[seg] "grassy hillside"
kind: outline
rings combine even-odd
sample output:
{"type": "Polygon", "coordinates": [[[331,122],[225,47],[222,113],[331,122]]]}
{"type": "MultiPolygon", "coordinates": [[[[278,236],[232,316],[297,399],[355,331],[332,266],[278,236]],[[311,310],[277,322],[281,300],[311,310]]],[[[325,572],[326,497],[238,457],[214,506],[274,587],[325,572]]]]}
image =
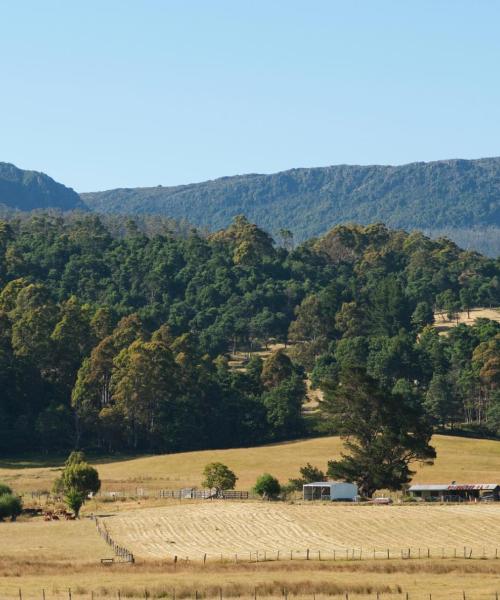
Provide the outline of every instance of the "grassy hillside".
{"type": "MultiPolygon", "coordinates": [[[[201,485],[203,468],[208,462],[220,461],[230,466],[239,477],[237,488],[248,489],[255,483],[257,476],[268,471],[284,482],[289,478],[297,476],[299,467],[309,462],[324,469],[328,459],[338,457],[342,447],[340,437],[324,437],[259,447],[182,453],[176,454],[116,459],[99,459],[94,461],[103,481],[103,488],[109,490],[134,490],[137,486],[147,488],[176,488],[201,485]]],[[[500,470],[500,442],[438,435],[432,439],[437,450],[438,458],[433,466],[419,467],[414,480],[420,482],[447,482],[452,480],[486,482],[499,480],[500,470]]],[[[50,461],[38,463],[27,460],[2,460],[0,464],[0,480],[7,482],[19,491],[49,489],[59,472],[61,461],[50,461]]]]}
{"type": "Polygon", "coordinates": [[[0,163],[0,206],[23,211],[28,211],[36,209],[47,209],[52,208],[66,211],[75,209],[84,210],[85,206],[75,191],[55,181],[44,173],[22,170],[9,163],[0,163]]]}
{"type": "Polygon", "coordinates": [[[337,223],[354,222],[365,224],[380,221],[392,227],[443,232],[460,243],[498,255],[500,242],[496,242],[500,225],[500,158],[475,160],[451,160],[395,166],[359,166],[341,165],[321,168],[297,169],[269,175],[253,174],[231,177],[185,186],[118,189],[95,193],[82,194],[82,199],[93,210],[104,212],[163,214],[178,219],[185,218],[196,225],[216,229],[227,226],[235,215],[242,214],[274,234],[283,227],[292,230],[299,241],[321,234],[337,223]]]}

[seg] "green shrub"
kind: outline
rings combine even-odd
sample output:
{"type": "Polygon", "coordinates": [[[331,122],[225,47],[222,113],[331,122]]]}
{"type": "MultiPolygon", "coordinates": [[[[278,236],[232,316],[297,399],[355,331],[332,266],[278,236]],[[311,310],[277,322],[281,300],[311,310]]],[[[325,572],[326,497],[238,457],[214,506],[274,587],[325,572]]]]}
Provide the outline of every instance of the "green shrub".
{"type": "Polygon", "coordinates": [[[12,494],[12,491],[10,487],[5,484],[0,482],[0,496],[4,495],[5,494],[12,494]]]}
{"type": "Polygon", "coordinates": [[[265,473],[259,477],[254,487],[254,491],[260,496],[265,499],[271,499],[275,498],[279,495],[281,490],[281,486],[278,479],[267,473],[265,473]]]}
{"type": "Polygon", "coordinates": [[[15,521],[18,515],[20,515],[22,511],[22,502],[18,497],[9,493],[0,495],[0,521],[10,517],[12,521],[15,521]]]}

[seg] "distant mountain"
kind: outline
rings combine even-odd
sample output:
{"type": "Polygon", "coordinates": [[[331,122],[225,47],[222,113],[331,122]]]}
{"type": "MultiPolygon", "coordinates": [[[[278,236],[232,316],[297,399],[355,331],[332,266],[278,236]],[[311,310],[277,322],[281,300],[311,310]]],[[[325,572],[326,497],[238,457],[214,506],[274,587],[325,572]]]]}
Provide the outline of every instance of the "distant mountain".
{"type": "Polygon", "coordinates": [[[298,242],[324,233],[335,224],[349,222],[367,223],[382,222],[393,228],[420,229],[432,236],[446,235],[463,247],[475,249],[492,256],[500,256],[500,157],[474,160],[447,160],[398,166],[356,166],[342,165],[320,168],[296,169],[269,175],[255,174],[227,177],[201,183],[171,187],[123,188],[80,195],[42,173],[21,170],[10,164],[0,162],[0,210],[28,210],[54,208],[62,210],[87,209],[108,214],[160,215],[214,230],[226,227],[236,214],[244,214],[252,221],[275,235],[281,228],[290,229],[298,242]]]}
{"type": "Polygon", "coordinates": [[[298,241],[324,233],[335,224],[343,222],[355,222],[366,224],[379,221],[393,227],[409,229],[419,228],[429,232],[441,230],[452,236],[454,230],[468,232],[489,228],[490,235],[497,236],[500,225],[500,157],[475,160],[448,160],[426,163],[416,163],[400,166],[355,166],[343,165],[320,168],[295,169],[270,175],[254,174],[222,178],[207,182],[183,186],[119,189],[80,195],[91,210],[105,212],[162,214],[177,219],[185,218],[193,224],[214,229],[225,227],[236,214],[244,214],[252,221],[274,233],[281,228],[292,229],[298,241]]]}
{"type": "Polygon", "coordinates": [[[19,169],[12,164],[0,162],[0,205],[12,209],[25,211],[54,208],[64,211],[78,209],[86,210],[86,206],[81,200],[78,194],[72,189],[64,186],[43,173],[19,169]]]}

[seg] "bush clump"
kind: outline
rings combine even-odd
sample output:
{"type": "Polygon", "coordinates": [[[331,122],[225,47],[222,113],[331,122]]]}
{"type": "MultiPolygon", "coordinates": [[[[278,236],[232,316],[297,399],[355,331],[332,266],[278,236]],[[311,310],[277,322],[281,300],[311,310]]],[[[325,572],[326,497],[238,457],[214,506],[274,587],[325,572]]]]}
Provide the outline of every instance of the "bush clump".
{"type": "Polygon", "coordinates": [[[22,511],[22,503],[21,499],[14,495],[10,493],[5,493],[0,496],[0,521],[4,521],[5,519],[10,517],[12,521],[15,521],[22,511]]]}
{"type": "Polygon", "coordinates": [[[281,486],[277,478],[268,473],[264,473],[263,475],[259,476],[254,487],[254,491],[260,496],[264,499],[276,499],[279,495],[281,491],[281,486]]]}
{"type": "Polygon", "coordinates": [[[1,482],[0,483],[0,496],[4,495],[5,494],[12,494],[12,489],[7,485],[1,482]]]}

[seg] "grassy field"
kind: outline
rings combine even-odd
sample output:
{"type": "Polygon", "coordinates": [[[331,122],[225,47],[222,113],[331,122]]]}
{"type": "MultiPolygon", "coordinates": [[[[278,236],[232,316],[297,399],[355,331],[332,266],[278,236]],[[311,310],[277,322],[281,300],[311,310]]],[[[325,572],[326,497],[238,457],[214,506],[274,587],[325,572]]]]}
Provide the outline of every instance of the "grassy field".
{"type": "Polygon", "coordinates": [[[231,561],[238,554],[241,560],[248,560],[258,552],[261,558],[289,559],[291,551],[296,559],[307,557],[307,548],[315,558],[319,554],[326,559],[346,557],[350,548],[356,558],[372,558],[374,550],[377,557],[401,556],[401,549],[412,548],[413,555],[418,556],[418,548],[424,556],[429,547],[432,556],[454,556],[454,548],[459,556],[465,547],[477,557],[483,554],[495,557],[495,544],[500,545],[500,507],[496,504],[460,505],[418,505],[388,506],[323,504],[319,505],[254,502],[211,502],[193,503],[185,501],[177,505],[125,512],[105,520],[112,537],[139,557],[163,559],[176,556],[180,558],[217,560],[221,555],[231,561]]]}
{"type": "MultiPolygon", "coordinates": [[[[123,598],[143,598],[146,587],[150,597],[171,598],[175,587],[176,598],[217,597],[222,587],[224,598],[253,598],[256,587],[259,598],[281,597],[284,587],[297,599],[345,598],[346,590],[352,600],[375,600],[377,590],[381,599],[404,599],[407,591],[411,600],[428,600],[431,591],[433,600],[463,599],[463,590],[468,600],[493,600],[500,589],[500,560],[439,559],[440,545],[450,557],[453,545],[468,544],[478,557],[483,545],[490,554],[495,543],[500,543],[500,508],[494,505],[452,506],[338,506],[290,504],[198,502],[168,503],[152,500],[145,502],[87,503],[85,511],[98,511],[117,540],[138,555],[136,564],[101,565],[100,558],[111,557],[111,550],[102,541],[90,520],[51,522],[33,519],[12,523],[0,523],[0,599],[18,600],[21,587],[24,600],[41,599],[43,588],[47,598],[68,599],[68,587],[74,599],[117,598],[117,589],[123,598]],[[200,557],[202,553],[246,552],[256,550],[269,552],[294,549],[296,558],[304,558],[305,547],[310,547],[312,560],[260,562],[208,562],[204,568],[199,562],[179,562],[174,570],[172,554],[200,557]],[[411,545],[416,556],[417,546],[432,547],[433,560],[384,560],[384,545],[397,549],[411,545]],[[347,561],[338,555],[332,563],[332,550],[364,546],[367,553],[378,547],[377,560],[347,561]],[[318,549],[323,551],[321,563],[316,560],[318,549]]],[[[325,468],[326,460],[339,455],[341,440],[331,437],[246,449],[212,451],[134,458],[112,458],[95,460],[106,489],[177,487],[200,484],[202,468],[208,461],[221,460],[233,468],[239,476],[238,488],[247,490],[262,471],[270,471],[284,481],[295,474],[306,461],[325,468]]],[[[500,473],[500,442],[437,435],[434,439],[439,458],[434,466],[420,469],[415,479],[422,482],[460,480],[486,481],[497,480],[500,473]]],[[[17,490],[49,489],[62,463],[48,459],[42,462],[12,460],[0,462],[0,480],[7,480],[17,490]]]]}
{"type": "MultiPolygon", "coordinates": [[[[196,452],[129,458],[106,458],[92,461],[98,468],[105,490],[126,490],[133,492],[138,487],[155,489],[162,488],[177,488],[201,485],[203,468],[208,462],[220,461],[231,467],[239,477],[237,488],[248,489],[254,484],[257,476],[265,472],[270,472],[284,482],[289,478],[297,476],[299,467],[308,462],[324,469],[328,460],[338,457],[342,447],[339,437],[324,437],[259,447],[196,452]]],[[[500,442],[438,435],[432,439],[439,455],[434,465],[418,467],[413,481],[425,483],[432,482],[466,481],[485,482],[496,481],[500,475],[500,442]]],[[[9,483],[18,491],[49,490],[53,481],[59,474],[61,461],[47,460],[44,464],[26,460],[0,461],[0,480],[9,483]]]]}
{"type": "MultiPolygon", "coordinates": [[[[93,523],[88,520],[65,522],[34,521],[0,524],[0,599],[5,600],[19,600],[20,588],[23,600],[41,600],[44,589],[46,599],[68,600],[70,588],[73,599],[117,599],[119,589],[121,598],[145,599],[145,589],[152,598],[172,598],[174,588],[177,598],[206,598],[219,598],[221,589],[224,598],[253,598],[256,590],[258,598],[282,598],[282,590],[286,589],[291,598],[313,600],[333,599],[344,600],[347,591],[351,600],[375,600],[378,591],[382,600],[402,600],[407,592],[410,600],[428,600],[431,591],[433,600],[462,600],[464,590],[468,600],[494,600],[496,591],[500,591],[500,560],[428,559],[416,560],[370,560],[356,561],[306,560],[255,562],[209,562],[203,567],[199,563],[179,561],[175,567],[172,560],[138,560],[134,565],[126,563],[102,566],[99,559],[110,556],[109,550],[97,534],[93,523]]],[[[376,507],[380,514],[392,511],[387,507],[376,507]]]]}
{"type": "Polygon", "coordinates": [[[457,314],[457,319],[452,321],[448,320],[445,314],[436,314],[434,326],[437,328],[440,333],[445,333],[450,329],[461,323],[468,325],[473,325],[476,319],[481,318],[486,318],[491,320],[500,321],[500,308],[473,308],[467,314],[467,311],[461,312],[457,314]]]}

